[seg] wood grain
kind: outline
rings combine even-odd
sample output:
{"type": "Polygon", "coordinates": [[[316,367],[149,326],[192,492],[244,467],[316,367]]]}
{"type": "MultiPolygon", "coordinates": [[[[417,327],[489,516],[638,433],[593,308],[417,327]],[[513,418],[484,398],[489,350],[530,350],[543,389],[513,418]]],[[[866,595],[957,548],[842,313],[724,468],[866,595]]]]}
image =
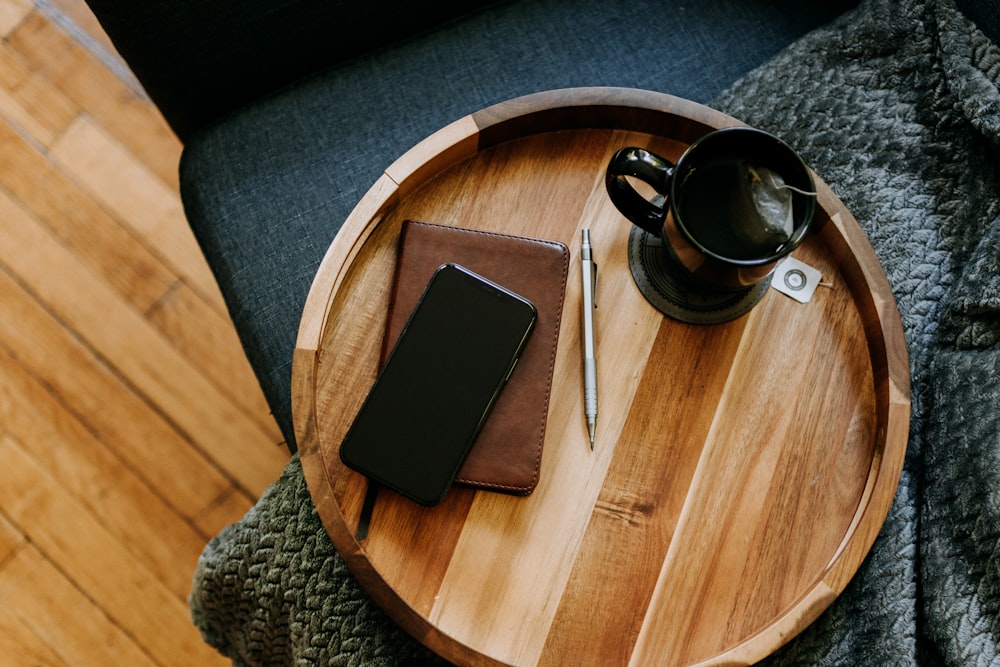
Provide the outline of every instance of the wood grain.
{"type": "Polygon", "coordinates": [[[295,356],[293,405],[307,480],[331,538],[368,591],[410,632],[446,657],[461,664],[665,664],[749,663],[766,656],[813,620],[842,590],[870,547],[893,497],[905,450],[909,407],[907,367],[899,317],[880,266],[855,221],[821,181],[817,230],[795,255],[822,270],[826,286],[805,306],[772,291],[749,315],[728,324],[701,328],[666,319],[635,290],[626,260],[628,224],[607,200],[602,179],[610,154],[623,145],[643,145],[669,157],[709,129],[738,122],[701,106],[660,94],[618,89],[582,89],[535,95],[488,109],[454,123],[404,155],[361,202],[326,256],[305,307],[295,356]],[[338,446],[374,377],[387,300],[400,223],[407,218],[549,238],[576,248],[580,227],[590,227],[600,272],[597,319],[601,400],[596,451],[589,451],[582,411],[578,262],[571,265],[539,486],[527,499],[455,488],[437,508],[421,508],[387,492],[380,494],[367,542],[353,539],[366,482],[339,463],[338,446]]]}
{"type": "Polygon", "coordinates": [[[0,616],[5,637],[16,637],[16,652],[4,654],[25,660],[20,664],[77,665],[126,664],[140,666],[157,664],[81,590],[77,587],[36,547],[28,546],[16,554],[0,573],[0,595],[6,602],[0,616]],[[31,663],[29,657],[37,656],[47,662],[31,663]]]}
{"type": "Polygon", "coordinates": [[[92,516],[73,514],[75,498],[25,452],[22,445],[10,438],[1,438],[0,455],[5,464],[0,469],[0,485],[18,500],[7,505],[6,510],[13,521],[26,529],[30,538],[59,568],[93,595],[96,603],[109,614],[111,620],[128,634],[150,637],[146,647],[155,661],[161,664],[185,665],[212,658],[214,651],[189,631],[183,598],[176,595],[153,576],[142,560],[131,553],[92,516]],[[143,590],[143,601],[136,605],[133,590],[143,590]]]}
{"type": "Polygon", "coordinates": [[[79,21],[72,35],[99,30],[82,0],[0,0],[0,461],[0,663],[16,665],[222,665],[230,663],[205,644],[191,621],[187,601],[197,560],[206,542],[226,525],[243,516],[266,485],[277,478],[288,457],[208,269],[183,216],[176,180],[181,147],[151,103],[62,28],[79,21]]]}

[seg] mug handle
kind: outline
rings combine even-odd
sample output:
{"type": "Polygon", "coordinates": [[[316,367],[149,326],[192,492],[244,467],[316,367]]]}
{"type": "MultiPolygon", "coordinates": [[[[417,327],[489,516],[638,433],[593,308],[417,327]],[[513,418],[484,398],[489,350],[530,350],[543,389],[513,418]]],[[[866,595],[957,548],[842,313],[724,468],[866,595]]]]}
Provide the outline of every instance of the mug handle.
{"type": "Polygon", "coordinates": [[[632,222],[647,232],[660,236],[666,215],[666,204],[658,205],[646,199],[635,190],[625,177],[630,176],[640,179],[648,184],[657,192],[665,197],[668,193],[675,164],[644,149],[636,147],[626,147],[617,151],[610,161],[606,174],[605,183],[610,198],[620,212],[632,222]]]}

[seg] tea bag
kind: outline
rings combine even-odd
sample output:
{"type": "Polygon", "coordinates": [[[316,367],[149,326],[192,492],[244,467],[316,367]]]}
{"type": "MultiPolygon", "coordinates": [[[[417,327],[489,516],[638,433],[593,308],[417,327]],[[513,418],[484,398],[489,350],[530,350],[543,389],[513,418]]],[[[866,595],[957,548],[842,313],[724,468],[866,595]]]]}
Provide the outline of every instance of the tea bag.
{"type": "Polygon", "coordinates": [[[748,164],[747,169],[752,197],[764,228],[783,242],[787,241],[792,235],[794,225],[793,218],[792,191],[786,184],[781,175],[767,168],[748,164]]]}
{"type": "Polygon", "coordinates": [[[682,198],[679,205],[692,236],[705,247],[724,257],[739,259],[758,259],[768,257],[778,252],[784,244],[790,241],[794,231],[793,193],[813,195],[788,184],[780,174],[769,168],[745,159],[721,160],[690,169],[685,175],[681,186],[682,198]]]}
{"type": "Polygon", "coordinates": [[[742,165],[744,172],[745,192],[752,206],[747,207],[745,222],[738,228],[745,241],[760,249],[776,249],[789,240],[794,230],[792,190],[785,182],[781,175],[766,167],[747,162],[742,165]]]}

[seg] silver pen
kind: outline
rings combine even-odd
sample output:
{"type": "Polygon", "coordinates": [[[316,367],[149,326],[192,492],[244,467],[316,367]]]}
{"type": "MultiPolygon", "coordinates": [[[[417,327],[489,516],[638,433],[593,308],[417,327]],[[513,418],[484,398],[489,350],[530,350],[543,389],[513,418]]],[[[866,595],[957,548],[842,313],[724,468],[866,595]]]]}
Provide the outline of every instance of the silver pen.
{"type": "Polygon", "coordinates": [[[595,332],[593,312],[596,306],[597,265],[593,262],[589,228],[582,230],[581,264],[582,268],[583,306],[583,353],[584,375],[584,407],[589,433],[591,450],[593,450],[596,426],[598,400],[596,362],[595,332]]]}

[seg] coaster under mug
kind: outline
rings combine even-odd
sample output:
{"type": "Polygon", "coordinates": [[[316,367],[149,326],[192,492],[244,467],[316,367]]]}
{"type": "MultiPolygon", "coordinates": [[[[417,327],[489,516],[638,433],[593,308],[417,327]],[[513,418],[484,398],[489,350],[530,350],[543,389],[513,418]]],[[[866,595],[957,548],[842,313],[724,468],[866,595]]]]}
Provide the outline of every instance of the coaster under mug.
{"type": "Polygon", "coordinates": [[[677,275],[677,271],[665,258],[661,237],[647,232],[633,225],[630,232],[628,247],[628,261],[633,278],[639,290],[652,305],[669,317],[691,324],[718,324],[738,318],[754,307],[768,291],[771,282],[769,277],[741,290],[733,291],[693,290],[677,275]]]}

